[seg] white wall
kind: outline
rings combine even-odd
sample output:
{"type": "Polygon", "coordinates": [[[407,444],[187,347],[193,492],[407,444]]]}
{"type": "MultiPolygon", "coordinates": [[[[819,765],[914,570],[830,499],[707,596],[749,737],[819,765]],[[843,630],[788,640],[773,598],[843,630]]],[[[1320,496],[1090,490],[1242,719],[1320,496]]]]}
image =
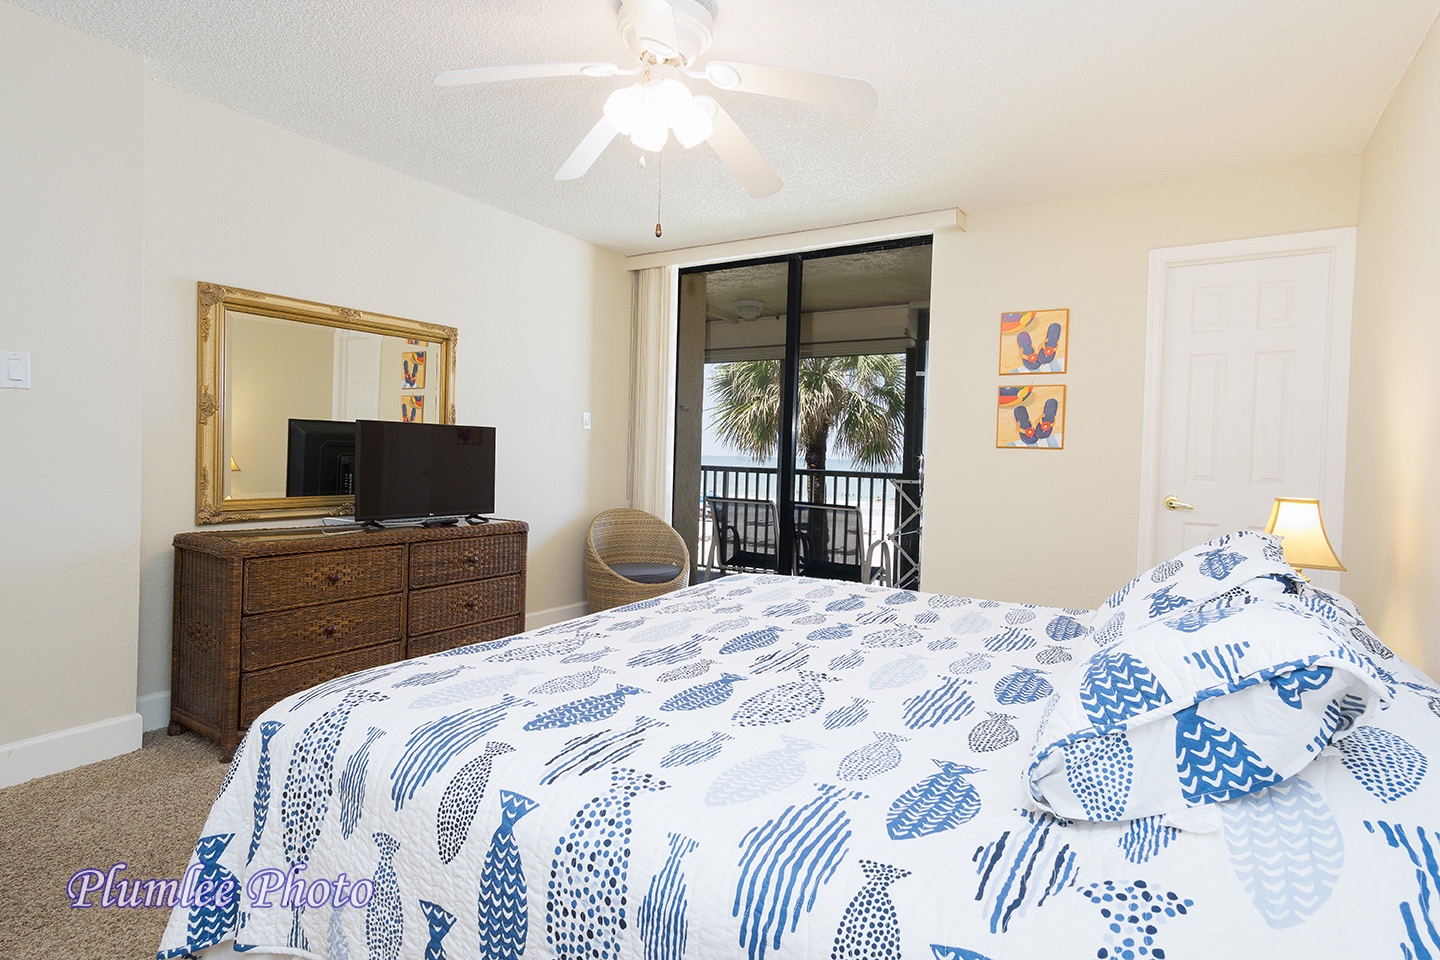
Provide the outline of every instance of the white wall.
{"type": "Polygon", "coordinates": [[[532,616],[555,618],[583,613],[582,538],[593,514],[624,502],[630,282],[618,256],[148,79],[144,84],[145,368],[155,382],[145,401],[143,522],[140,589],[139,694],[143,699],[169,690],[172,537],[194,528],[194,382],[197,281],[208,281],[457,327],[457,420],[497,426],[497,514],[530,522],[528,608],[532,616]],[[593,411],[593,430],[580,430],[584,410],[593,411]]]}
{"type": "Polygon", "coordinates": [[[1440,29],[1433,28],[1391,100],[1363,155],[1358,241],[1347,492],[1346,588],[1382,638],[1433,676],[1440,676],[1440,646],[1435,629],[1440,622],[1440,515],[1435,504],[1440,464],[1440,446],[1435,441],[1436,410],[1440,408],[1440,380],[1431,372],[1440,347],[1440,29]]]}
{"type": "Polygon", "coordinates": [[[0,785],[17,762],[16,743],[61,729],[95,723],[116,725],[120,743],[140,743],[134,695],[141,481],[139,446],[143,376],[141,365],[141,65],[138,58],[0,1],[0,349],[31,353],[32,390],[0,390],[0,746],[0,785]]]}
{"type": "MultiPolygon", "coordinates": [[[[966,231],[945,231],[935,236],[922,566],[925,590],[1092,609],[1135,572],[1149,251],[1156,248],[1355,225],[1361,163],[1354,157],[1250,174],[1002,211],[970,212],[966,231]],[[1068,386],[1064,450],[996,450],[995,444],[998,323],[1002,311],[1058,307],[1070,309],[1070,347],[1066,375],[1052,378],[1068,386]]],[[[1352,520],[1346,544],[1358,540],[1352,520]]]]}
{"type": "Polygon", "coordinates": [[[531,523],[528,610],[541,623],[583,611],[582,547],[592,514],[624,502],[630,281],[618,256],[144,78],[141,58],[0,1],[0,315],[0,349],[29,351],[33,357],[34,389],[0,396],[0,785],[138,747],[137,692],[149,726],[163,725],[169,685],[172,536],[194,528],[196,281],[211,281],[453,326],[459,329],[456,401],[458,419],[498,427],[497,513],[531,523]],[[580,430],[585,410],[593,412],[593,430],[580,430]]]}

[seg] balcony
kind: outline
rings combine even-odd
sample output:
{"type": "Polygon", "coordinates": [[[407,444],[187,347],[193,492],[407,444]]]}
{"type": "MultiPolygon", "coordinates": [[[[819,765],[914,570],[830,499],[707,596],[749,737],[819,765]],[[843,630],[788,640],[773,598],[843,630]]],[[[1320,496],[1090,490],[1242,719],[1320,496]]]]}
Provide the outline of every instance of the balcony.
{"type": "MultiPolygon", "coordinates": [[[[797,470],[794,500],[855,507],[859,511],[865,544],[883,544],[888,563],[887,575],[891,586],[913,589],[920,588],[920,524],[923,481],[896,473],[834,470],[797,470]]],[[[714,537],[714,516],[708,501],[711,497],[777,502],[777,472],[775,468],[701,465],[701,505],[696,558],[699,582],[738,568],[720,568],[714,537]]]]}

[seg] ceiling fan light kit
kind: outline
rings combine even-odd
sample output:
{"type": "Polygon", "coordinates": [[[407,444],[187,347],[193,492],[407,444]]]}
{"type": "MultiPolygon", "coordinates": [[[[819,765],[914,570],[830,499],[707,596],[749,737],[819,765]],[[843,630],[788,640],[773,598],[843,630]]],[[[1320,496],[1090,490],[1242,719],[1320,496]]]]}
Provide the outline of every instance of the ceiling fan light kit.
{"type": "Polygon", "coordinates": [[[706,140],[713,132],[714,101],[703,97],[695,97],[690,90],[678,77],[678,71],[668,66],[658,66],[645,71],[644,78],[640,83],[618,89],[611,93],[604,106],[604,118],[618,133],[630,137],[633,144],[643,150],[657,152],[663,148],[672,130],[682,146],[688,149],[706,140]]]}
{"type": "Polygon", "coordinates": [[[694,94],[685,79],[707,82],[719,89],[783,98],[862,113],[873,112],[878,101],[874,88],[865,80],[763,65],[714,60],[700,67],[696,61],[711,47],[714,23],[708,10],[695,0],[622,0],[618,20],[620,36],[636,56],[639,64],[631,69],[601,62],[485,67],[448,71],[437,76],[435,83],[442,86],[559,76],[599,78],[640,75],[640,81],[612,92],[599,120],[555,174],[557,180],[575,179],[585,174],[616,136],[627,136],[636,147],[649,152],[661,152],[672,134],[686,150],[706,141],[747,192],[757,199],[777,192],[784,183],[721,105],[711,97],[694,94]]]}

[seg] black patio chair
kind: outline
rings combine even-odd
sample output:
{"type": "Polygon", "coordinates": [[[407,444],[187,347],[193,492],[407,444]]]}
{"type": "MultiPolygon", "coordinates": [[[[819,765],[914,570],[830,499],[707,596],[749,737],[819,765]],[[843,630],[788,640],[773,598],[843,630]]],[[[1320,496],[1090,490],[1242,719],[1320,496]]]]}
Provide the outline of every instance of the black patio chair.
{"type": "Polygon", "coordinates": [[[713,529],[710,548],[710,566],[719,569],[722,575],[734,569],[756,572],[773,572],[777,570],[778,543],[778,514],[772,501],[708,496],[705,501],[710,510],[713,529]]]}
{"type": "Polygon", "coordinates": [[[854,506],[796,502],[795,507],[795,532],[797,559],[797,572],[806,576],[855,582],[889,584],[891,580],[892,546],[888,540],[866,541],[861,510],[854,506]]]}

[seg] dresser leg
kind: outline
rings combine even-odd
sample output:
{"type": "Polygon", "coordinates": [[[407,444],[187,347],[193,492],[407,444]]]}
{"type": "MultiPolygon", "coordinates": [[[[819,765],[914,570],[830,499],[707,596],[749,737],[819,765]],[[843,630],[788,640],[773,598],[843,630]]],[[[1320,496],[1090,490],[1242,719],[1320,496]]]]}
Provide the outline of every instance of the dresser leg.
{"type": "Polygon", "coordinates": [[[169,724],[167,728],[167,736],[175,736],[185,732],[188,728],[184,725],[180,723],[172,721],[169,724]]]}

